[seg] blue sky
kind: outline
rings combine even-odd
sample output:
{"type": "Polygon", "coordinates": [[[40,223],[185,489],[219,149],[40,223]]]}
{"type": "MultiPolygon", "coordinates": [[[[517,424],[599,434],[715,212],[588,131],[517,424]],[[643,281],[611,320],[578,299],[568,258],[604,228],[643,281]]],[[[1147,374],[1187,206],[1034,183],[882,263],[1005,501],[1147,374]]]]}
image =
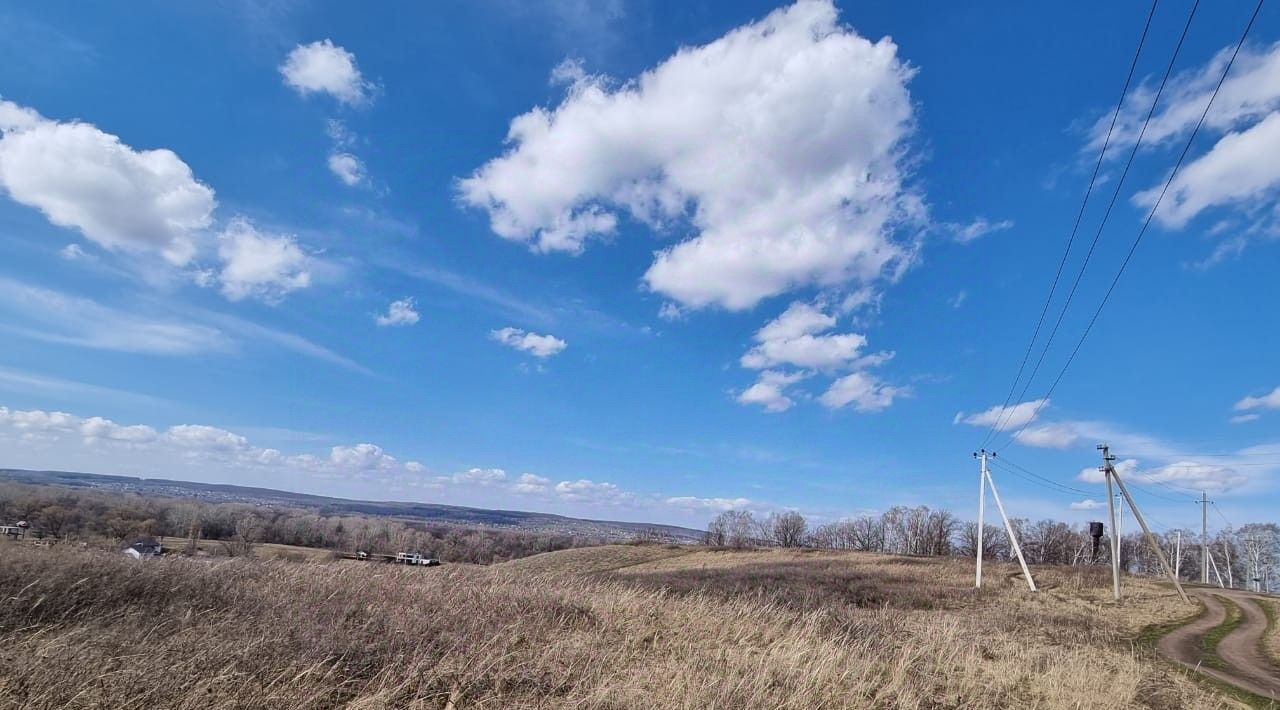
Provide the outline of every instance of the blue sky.
{"type": "Polygon", "coordinates": [[[1234,523],[1269,518],[1280,501],[1280,382],[1276,299],[1280,126],[1280,14],[1265,6],[1155,220],[1097,324],[1049,401],[1038,405],[1083,331],[1183,147],[1255,4],[1233,0],[1199,8],[1129,173],[1119,180],[1192,3],[1160,3],[1048,321],[1052,323],[1117,184],[1117,202],[1036,380],[1000,410],[1049,290],[1149,8],[1099,2],[1052,9],[1004,4],[804,3],[486,2],[377,8],[288,2],[184,6],[145,2],[126,18],[108,8],[56,2],[0,9],[0,464],[250,484],[362,498],[419,500],[700,525],[724,507],[797,508],[822,521],[897,504],[929,504],[971,515],[975,451],[990,430],[1005,459],[1076,490],[1050,489],[1000,468],[995,475],[1014,515],[1082,521],[1097,515],[1096,443],[1110,441],[1161,527],[1196,523],[1191,491],[1206,488],[1234,523]]]}

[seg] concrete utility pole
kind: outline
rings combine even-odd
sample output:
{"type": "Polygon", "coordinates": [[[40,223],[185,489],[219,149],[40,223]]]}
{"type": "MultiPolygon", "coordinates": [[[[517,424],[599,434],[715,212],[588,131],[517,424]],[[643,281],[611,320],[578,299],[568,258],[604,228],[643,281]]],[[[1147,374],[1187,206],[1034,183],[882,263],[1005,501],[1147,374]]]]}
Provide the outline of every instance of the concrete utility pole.
{"type": "Polygon", "coordinates": [[[996,454],[983,449],[973,454],[980,462],[980,493],[975,575],[975,587],[980,589],[982,582],[982,567],[983,551],[982,546],[984,519],[985,495],[987,486],[989,486],[1006,530],[1011,548],[1018,560],[1031,591],[1037,591],[1034,581],[1019,544],[1016,533],[1004,509],[996,487],[988,469],[988,457],[995,458],[996,454]]]}
{"type": "Polygon", "coordinates": [[[988,471],[986,475],[987,482],[991,489],[992,495],[999,511],[1009,537],[1011,546],[1018,560],[1031,592],[1035,592],[1037,589],[1022,552],[1015,532],[1005,512],[995,484],[988,471]]]}
{"type": "Polygon", "coordinates": [[[1119,541],[1117,531],[1117,520],[1115,506],[1115,499],[1112,483],[1112,469],[1111,462],[1115,459],[1109,453],[1109,448],[1106,444],[1102,444],[1097,447],[1102,453],[1103,463],[1102,469],[1106,480],[1107,494],[1111,531],[1111,562],[1113,581],[1113,597],[1116,601],[1120,601],[1119,541]]]}
{"type": "Polygon", "coordinates": [[[1134,500],[1128,491],[1122,479],[1114,467],[1107,464],[1111,475],[1138,522],[1149,546],[1157,558],[1164,572],[1174,584],[1182,600],[1187,603],[1191,603],[1178,579],[1169,565],[1161,548],[1157,543],[1134,500]]]}
{"type": "Polygon", "coordinates": [[[1233,575],[1231,565],[1230,551],[1229,536],[1225,536],[1223,540],[1223,545],[1226,562],[1226,567],[1228,582],[1228,587],[1234,588],[1233,575]]]}
{"type": "Polygon", "coordinates": [[[1223,579],[1216,565],[1216,562],[1212,556],[1210,556],[1210,562],[1214,573],[1217,579],[1220,588],[1224,588],[1225,586],[1223,579]]]}
{"type": "Polygon", "coordinates": [[[1201,505],[1202,507],[1202,583],[1207,585],[1209,582],[1209,547],[1207,531],[1207,504],[1208,506],[1207,492],[1202,491],[1201,505]]]}
{"type": "MultiPolygon", "coordinates": [[[[984,448],[980,453],[980,492],[977,525],[976,542],[976,557],[975,588],[981,588],[982,583],[984,520],[985,494],[987,471],[987,453],[984,448]]],[[[979,458],[979,453],[974,455],[979,458]]]]}
{"type": "Polygon", "coordinates": [[[1175,572],[1174,571],[1176,577],[1180,578],[1181,545],[1181,530],[1177,530],[1177,535],[1175,549],[1175,560],[1174,564],[1175,572]]]}

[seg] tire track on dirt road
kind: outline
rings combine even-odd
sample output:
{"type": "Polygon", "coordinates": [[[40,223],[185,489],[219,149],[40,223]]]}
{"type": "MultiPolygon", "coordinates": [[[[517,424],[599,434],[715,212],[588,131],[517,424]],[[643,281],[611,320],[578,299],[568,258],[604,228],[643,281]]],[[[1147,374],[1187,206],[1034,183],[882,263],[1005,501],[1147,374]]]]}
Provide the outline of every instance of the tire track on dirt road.
{"type": "Polygon", "coordinates": [[[1161,654],[1185,667],[1264,698],[1280,699],[1280,669],[1268,661],[1261,652],[1260,645],[1267,628],[1267,618],[1252,595],[1237,590],[1189,588],[1188,592],[1194,595],[1204,604],[1205,613],[1190,623],[1175,629],[1159,640],[1156,648],[1161,654]],[[1222,670],[1205,666],[1203,636],[1226,621],[1227,611],[1219,597],[1227,598],[1240,608],[1243,617],[1239,626],[1218,642],[1216,654],[1228,668],[1222,670]]]}

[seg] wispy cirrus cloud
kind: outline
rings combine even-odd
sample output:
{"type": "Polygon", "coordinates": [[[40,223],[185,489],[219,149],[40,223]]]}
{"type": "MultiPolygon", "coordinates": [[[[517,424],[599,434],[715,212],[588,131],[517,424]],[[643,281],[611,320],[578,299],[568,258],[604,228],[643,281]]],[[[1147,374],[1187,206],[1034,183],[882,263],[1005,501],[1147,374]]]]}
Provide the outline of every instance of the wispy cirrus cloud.
{"type": "Polygon", "coordinates": [[[91,299],[0,277],[0,313],[7,313],[9,322],[0,328],[29,339],[98,350],[174,357],[235,354],[247,347],[265,343],[368,375],[374,374],[362,365],[306,338],[216,311],[172,305],[163,307],[145,304],[127,309],[103,304],[91,299]]]}

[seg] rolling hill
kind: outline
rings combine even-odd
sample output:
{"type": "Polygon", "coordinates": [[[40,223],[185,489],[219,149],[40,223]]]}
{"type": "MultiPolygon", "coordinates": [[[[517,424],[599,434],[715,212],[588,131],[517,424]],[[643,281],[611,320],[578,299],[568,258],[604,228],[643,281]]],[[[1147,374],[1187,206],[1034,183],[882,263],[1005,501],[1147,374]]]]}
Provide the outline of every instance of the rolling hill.
{"type": "Polygon", "coordinates": [[[669,540],[693,542],[702,540],[703,531],[677,526],[619,521],[583,519],[538,512],[487,509],[428,503],[352,500],[263,488],[77,472],[0,469],[0,479],[39,485],[52,485],[138,493],[143,495],[198,499],[209,502],[275,505],[312,510],[322,515],[373,515],[436,523],[509,529],[534,532],[550,532],[599,537],[611,540],[629,539],[644,531],[651,531],[669,540]]]}

